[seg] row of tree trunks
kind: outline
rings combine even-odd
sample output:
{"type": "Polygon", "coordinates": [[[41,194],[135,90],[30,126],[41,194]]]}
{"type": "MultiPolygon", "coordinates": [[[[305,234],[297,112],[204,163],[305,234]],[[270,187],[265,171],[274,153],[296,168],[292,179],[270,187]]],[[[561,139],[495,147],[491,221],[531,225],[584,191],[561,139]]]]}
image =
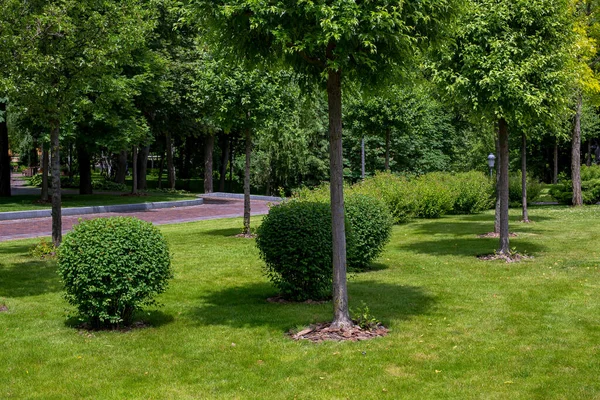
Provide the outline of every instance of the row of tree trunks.
{"type": "Polygon", "coordinates": [[[137,165],[137,190],[147,190],[147,169],[148,161],[150,150],[150,145],[141,148],[138,154],[137,165]]]}
{"type": "Polygon", "coordinates": [[[8,128],[7,123],[7,116],[6,112],[7,106],[6,102],[0,100],[0,174],[0,197],[11,197],[11,170],[9,150],[8,128]]]}
{"type": "Polygon", "coordinates": [[[220,137],[220,145],[222,153],[221,154],[221,163],[219,185],[219,191],[224,193],[225,189],[226,177],[227,172],[227,168],[229,161],[229,138],[224,133],[220,137]]]}
{"type": "Polygon", "coordinates": [[[214,144],[215,140],[214,135],[209,134],[205,137],[204,156],[204,193],[213,193],[213,158],[214,144]]]}
{"type": "Polygon", "coordinates": [[[77,150],[79,170],[80,177],[79,192],[82,195],[90,195],[93,193],[92,182],[91,155],[86,146],[85,143],[79,142],[76,146],[77,150]]]}

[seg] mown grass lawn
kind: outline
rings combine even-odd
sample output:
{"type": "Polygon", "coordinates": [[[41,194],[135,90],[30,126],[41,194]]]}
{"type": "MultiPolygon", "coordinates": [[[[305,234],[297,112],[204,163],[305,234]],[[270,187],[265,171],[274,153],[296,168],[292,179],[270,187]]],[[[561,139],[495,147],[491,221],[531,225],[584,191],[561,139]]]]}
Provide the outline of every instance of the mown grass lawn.
{"type": "Polygon", "coordinates": [[[0,313],[0,364],[3,370],[0,398],[189,399],[587,399],[600,398],[600,257],[599,206],[577,210],[565,207],[531,208],[530,215],[535,224],[519,224],[519,211],[514,209],[511,230],[520,235],[510,243],[536,258],[516,264],[478,261],[475,255],[492,252],[498,241],[476,237],[492,229],[492,213],[420,221],[395,227],[392,240],[373,271],[352,276],[349,285],[350,303],[353,308],[366,301],[372,312],[392,330],[387,337],[364,342],[317,344],[291,341],[283,335],[287,330],[331,319],[331,304],[271,304],[264,300],[276,293],[263,275],[254,241],[232,237],[241,228],[240,220],[219,220],[161,227],[172,246],[175,276],[168,291],[159,298],[164,306],[143,316],[154,327],[124,332],[84,332],[70,326],[54,264],[33,260],[26,253],[35,240],[0,243],[0,303],[5,303],[9,311],[0,313]]]}
{"type": "MultiPolygon", "coordinates": [[[[138,203],[167,201],[188,200],[196,198],[196,195],[186,194],[150,193],[138,196],[124,196],[116,194],[105,194],[99,193],[91,195],[62,194],[62,208],[75,207],[100,206],[138,203]]],[[[51,203],[39,203],[40,196],[34,195],[16,195],[8,198],[0,198],[0,212],[36,210],[51,208],[51,203]]]]}

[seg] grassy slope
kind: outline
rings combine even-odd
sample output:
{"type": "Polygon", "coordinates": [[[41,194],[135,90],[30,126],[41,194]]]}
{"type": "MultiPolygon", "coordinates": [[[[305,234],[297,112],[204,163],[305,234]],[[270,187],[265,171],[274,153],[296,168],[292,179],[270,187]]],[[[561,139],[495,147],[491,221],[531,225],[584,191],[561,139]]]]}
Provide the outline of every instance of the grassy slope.
{"type": "MultiPolygon", "coordinates": [[[[196,198],[196,196],[187,194],[176,194],[150,193],[149,195],[141,196],[126,196],[106,194],[81,195],[73,194],[64,194],[62,197],[62,204],[63,208],[72,207],[99,206],[152,202],[168,201],[187,200],[196,198]]],[[[36,195],[19,195],[8,198],[0,198],[0,212],[46,209],[51,207],[51,203],[45,203],[41,204],[37,202],[40,197],[36,195]]]]}
{"type": "Polygon", "coordinates": [[[286,330],[330,318],[332,305],[283,305],[264,302],[274,291],[261,273],[261,263],[252,241],[231,237],[242,226],[240,220],[223,220],[162,227],[173,249],[176,275],[168,291],[159,299],[165,306],[144,316],[156,326],[129,332],[79,332],[65,323],[68,307],[63,301],[54,265],[33,260],[25,254],[33,241],[0,243],[0,301],[9,306],[9,313],[0,313],[0,363],[4,368],[0,398],[123,398],[322,399],[344,398],[553,399],[588,399],[600,397],[600,384],[596,373],[600,369],[599,282],[599,233],[593,222],[600,214],[599,206],[579,210],[556,208],[531,208],[532,225],[512,223],[512,230],[520,234],[511,244],[536,258],[519,264],[477,261],[473,255],[493,251],[497,240],[476,238],[476,234],[491,230],[492,214],[421,221],[394,228],[394,236],[375,271],[354,276],[349,285],[351,306],[359,306],[362,299],[391,330],[389,337],[366,342],[315,344],[291,341],[282,336],[286,330]]]}

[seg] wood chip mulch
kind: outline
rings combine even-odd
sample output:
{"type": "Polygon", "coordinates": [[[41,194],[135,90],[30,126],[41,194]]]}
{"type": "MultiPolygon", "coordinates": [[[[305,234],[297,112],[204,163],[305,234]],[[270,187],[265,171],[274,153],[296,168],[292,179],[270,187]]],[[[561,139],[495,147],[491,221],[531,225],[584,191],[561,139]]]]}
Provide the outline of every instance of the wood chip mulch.
{"type": "Polygon", "coordinates": [[[8,307],[6,305],[2,304],[0,304],[0,312],[6,312],[8,311],[8,307]]]}
{"type": "MultiPolygon", "coordinates": [[[[491,232],[483,234],[477,236],[480,238],[499,238],[499,233],[491,232]]],[[[515,233],[509,233],[509,237],[516,237],[519,236],[515,233]]]]}
{"type": "Polygon", "coordinates": [[[256,235],[254,234],[244,234],[243,233],[235,235],[236,238],[241,238],[252,239],[256,237],[256,235]]]}
{"type": "Polygon", "coordinates": [[[505,263],[510,263],[519,262],[526,259],[532,259],[534,256],[529,256],[517,253],[508,255],[495,253],[497,254],[482,255],[477,257],[480,260],[486,261],[499,260],[503,260],[507,262],[505,263]]]}
{"type": "Polygon", "coordinates": [[[296,333],[291,330],[288,334],[293,340],[307,340],[318,343],[325,341],[352,341],[352,342],[368,340],[373,338],[386,336],[388,334],[389,330],[380,324],[370,330],[365,330],[357,326],[351,328],[343,329],[331,328],[329,323],[323,323],[321,324],[311,325],[310,327],[296,333]]]}

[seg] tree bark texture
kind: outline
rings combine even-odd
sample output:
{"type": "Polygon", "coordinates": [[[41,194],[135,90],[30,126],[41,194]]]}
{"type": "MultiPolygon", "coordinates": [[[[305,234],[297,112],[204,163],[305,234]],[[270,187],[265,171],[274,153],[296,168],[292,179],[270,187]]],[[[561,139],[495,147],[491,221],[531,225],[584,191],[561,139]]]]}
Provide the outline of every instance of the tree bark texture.
{"type": "Polygon", "coordinates": [[[528,217],[527,198],[527,161],[526,163],[527,157],[527,142],[525,132],[522,135],[521,163],[522,179],[522,222],[530,222],[528,217]]]}
{"type": "Polygon", "coordinates": [[[118,157],[118,165],[115,177],[115,182],[121,184],[125,184],[127,172],[127,165],[128,155],[126,150],[123,150],[119,152],[118,157]]]}
{"type": "Polygon", "coordinates": [[[553,184],[557,184],[558,182],[558,138],[556,138],[554,146],[554,152],[553,171],[553,184]]]}
{"type": "Polygon", "coordinates": [[[390,172],[390,148],[391,136],[391,132],[390,128],[386,128],[386,142],[385,163],[384,170],[390,172]]]}
{"type": "Polygon", "coordinates": [[[500,174],[499,183],[500,211],[500,242],[498,252],[502,254],[509,254],[510,250],[509,243],[509,161],[509,136],[507,123],[502,117],[499,121],[499,128],[498,132],[499,140],[499,152],[500,156],[499,169],[500,174]]]}
{"type": "Polygon", "coordinates": [[[227,135],[222,134],[220,138],[221,156],[220,178],[219,181],[219,191],[224,193],[225,189],[226,177],[227,172],[227,168],[229,161],[229,141],[227,135]]]}
{"type": "Polygon", "coordinates": [[[2,121],[0,124],[0,197],[11,197],[11,160],[9,154],[9,144],[6,109],[6,103],[1,101],[0,102],[0,110],[2,121]]]}
{"type": "Polygon", "coordinates": [[[42,178],[41,197],[41,201],[46,202],[49,200],[49,190],[48,173],[50,168],[49,151],[43,143],[42,148],[42,178]]]}
{"type": "Polygon", "coordinates": [[[147,170],[148,160],[150,151],[150,147],[149,145],[140,149],[138,154],[137,167],[138,165],[137,172],[137,186],[138,190],[147,190],[147,170]]]}
{"type": "Polygon", "coordinates": [[[497,137],[495,143],[497,159],[496,160],[496,193],[495,214],[494,229],[494,233],[500,235],[500,169],[499,169],[501,157],[499,147],[499,141],[497,137]]]}
{"type": "Polygon", "coordinates": [[[573,191],[573,195],[572,202],[573,206],[582,206],[583,204],[581,189],[581,178],[580,174],[581,164],[581,125],[582,103],[582,95],[580,94],[577,99],[576,111],[574,119],[574,124],[572,138],[572,148],[571,171],[573,191]]]}
{"type": "Polygon", "coordinates": [[[138,180],[137,178],[138,174],[138,167],[137,163],[138,159],[138,148],[137,146],[133,146],[132,161],[132,194],[138,194],[138,186],[137,188],[138,180]]]}
{"type": "Polygon", "coordinates": [[[168,131],[166,134],[166,143],[167,165],[167,180],[168,188],[174,190],[176,181],[174,161],[173,156],[174,156],[173,151],[174,151],[173,146],[171,135],[168,131]]]}
{"type": "Polygon", "coordinates": [[[243,233],[245,235],[250,235],[250,215],[251,211],[250,196],[250,163],[252,147],[251,134],[250,129],[246,129],[245,134],[245,162],[244,185],[244,210],[243,233]]]}
{"type": "Polygon", "coordinates": [[[61,198],[60,165],[60,154],[59,131],[60,127],[59,123],[56,121],[52,123],[51,136],[51,148],[52,192],[52,240],[55,247],[59,247],[62,241],[62,221],[61,198]]]}
{"type": "Polygon", "coordinates": [[[91,159],[90,154],[86,147],[84,143],[77,143],[77,152],[80,178],[79,191],[80,195],[90,195],[93,193],[92,182],[91,159]]]}
{"type": "Polygon", "coordinates": [[[343,186],[342,124],[342,99],[341,82],[342,76],[340,70],[336,71],[330,70],[328,74],[327,88],[328,100],[330,147],[330,188],[332,223],[333,265],[333,296],[334,318],[331,326],[338,328],[347,328],[353,325],[349,315],[346,270],[346,251],[345,218],[343,186]]]}
{"type": "Polygon", "coordinates": [[[209,134],[205,137],[204,156],[204,193],[213,193],[213,162],[214,144],[215,140],[214,135],[209,134]]]}

